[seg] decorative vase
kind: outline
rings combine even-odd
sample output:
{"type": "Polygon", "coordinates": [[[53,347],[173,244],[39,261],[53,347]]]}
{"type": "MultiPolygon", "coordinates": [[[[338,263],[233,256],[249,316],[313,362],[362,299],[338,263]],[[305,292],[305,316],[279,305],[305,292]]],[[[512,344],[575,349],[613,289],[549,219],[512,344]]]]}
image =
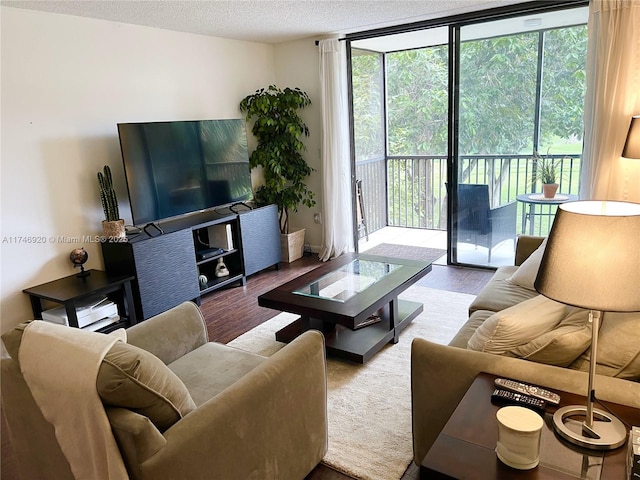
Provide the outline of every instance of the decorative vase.
{"type": "Polygon", "coordinates": [[[220,278],[222,277],[229,276],[230,274],[222,258],[219,258],[214,273],[216,277],[220,278]]]}
{"type": "Polygon", "coordinates": [[[103,220],[102,222],[103,236],[108,239],[118,238],[122,238],[126,237],[126,233],[125,224],[123,218],[115,221],[111,221],[103,220]]]}
{"type": "Polygon", "coordinates": [[[552,183],[554,184],[543,184],[543,194],[545,198],[554,198],[558,189],[559,185],[556,183],[552,183]]]}
{"type": "Polygon", "coordinates": [[[280,239],[282,261],[285,262],[290,263],[302,257],[304,249],[304,245],[305,229],[303,228],[287,234],[281,234],[280,239]]]}

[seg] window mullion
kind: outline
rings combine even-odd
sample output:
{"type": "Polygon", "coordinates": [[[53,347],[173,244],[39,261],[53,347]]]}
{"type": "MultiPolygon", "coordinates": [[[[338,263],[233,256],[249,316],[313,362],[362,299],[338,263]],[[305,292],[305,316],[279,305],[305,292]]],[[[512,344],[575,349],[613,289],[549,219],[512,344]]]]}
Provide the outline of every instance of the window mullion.
{"type": "Polygon", "coordinates": [[[544,46],[545,40],[545,32],[540,30],[538,38],[537,68],[535,109],[534,118],[533,145],[533,153],[539,151],[540,134],[541,106],[542,83],[543,79],[544,46]]]}

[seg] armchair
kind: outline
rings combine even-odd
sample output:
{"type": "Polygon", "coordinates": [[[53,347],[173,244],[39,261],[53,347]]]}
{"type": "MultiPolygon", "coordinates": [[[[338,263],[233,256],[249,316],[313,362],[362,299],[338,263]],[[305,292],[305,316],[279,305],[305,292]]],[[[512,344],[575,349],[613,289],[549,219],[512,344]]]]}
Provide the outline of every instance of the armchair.
{"type": "MultiPolygon", "coordinates": [[[[206,326],[199,310],[193,303],[187,302],[127,330],[127,344],[116,342],[122,348],[146,352],[131,370],[137,370],[149,355],[159,363],[152,375],[165,368],[170,371],[164,378],[177,377],[191,397],[172,424],[159,427],[151,414],[147,416],[144,409],[106,403],[101,391],[100,377],[107,358],[102,360],[97,386],[108,423],[106,436],[113,435],[129,479],[179,478],[200,479],[221,478],[302,479],[320,462],[327,449],[326,389],[326,371],[323,336],[318,332],[307,332],[268,359],[224,345],[208,341],[206,326]]],[[[28,341],[24,325],[2,335],[6,347],[12,358],[1,358],[2,406],[8,424],[9,436],[21,478],[30,479],[74,479],[73,469],[51,423],[46,420],[21,369],[24,357],[17,355],[21,342],[28,341]]]]}
{"type": "Polygon", "coordinates": [[[516,233],[516,219],[517,207],[515,201],[499,207],[491,208],[489,198],[489,186],[482,184],[458,184],[458,219],[457,230],[459,243],[470,243],[488,248],[488,262],[491,262],[491,249],[502,241],[510,239],[514,241],[516,233]]]}

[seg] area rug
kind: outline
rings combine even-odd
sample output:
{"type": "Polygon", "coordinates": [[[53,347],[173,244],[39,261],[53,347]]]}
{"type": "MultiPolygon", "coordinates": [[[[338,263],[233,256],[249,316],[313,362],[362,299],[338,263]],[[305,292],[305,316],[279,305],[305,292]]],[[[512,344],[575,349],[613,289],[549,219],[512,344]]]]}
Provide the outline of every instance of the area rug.
{"type": "MultiPolygon", "coordinates": [[[[329,358],[327,362],[328,382],[328,397],[329,447],[323,463],[356,479],[369,480],[399,480],[412,460],[412,443],[410,377],[410,350],[412,338],[420,337],[446,345],[468,318],[468,306],[475,297],[467,294],[462,294],[413,285],[399,297],[424,303],[424,310],[402,333],[398,344],[386,346],[365,365],[359,365],[341,360],[329,358]]],[[[229,345],[269,357],[285,345],[275,341],[275,332],[298,317],[292,314],[282,313],[232,341],[229,345]]]]}
{"type": "Polygon", "coordinates": [[[383,243],[361,253],[376,255],[422,261],[433,262],[445,255],[447,250],[407,245],[383,243]]]}

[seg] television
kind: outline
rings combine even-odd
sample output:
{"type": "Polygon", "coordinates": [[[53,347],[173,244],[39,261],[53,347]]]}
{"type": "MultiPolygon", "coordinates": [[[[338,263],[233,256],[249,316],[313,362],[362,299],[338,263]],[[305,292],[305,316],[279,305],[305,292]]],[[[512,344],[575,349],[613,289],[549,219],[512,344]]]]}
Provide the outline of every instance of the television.
{"type": "Polygon", "coordinates": [[[134,123],[121,123],[117,125],[133,222],[138,226],[209,209],[247,201],[252,198],[252,191],[245,121],[240,119],[210,120],[134,123]]]}

